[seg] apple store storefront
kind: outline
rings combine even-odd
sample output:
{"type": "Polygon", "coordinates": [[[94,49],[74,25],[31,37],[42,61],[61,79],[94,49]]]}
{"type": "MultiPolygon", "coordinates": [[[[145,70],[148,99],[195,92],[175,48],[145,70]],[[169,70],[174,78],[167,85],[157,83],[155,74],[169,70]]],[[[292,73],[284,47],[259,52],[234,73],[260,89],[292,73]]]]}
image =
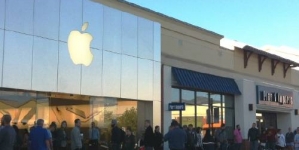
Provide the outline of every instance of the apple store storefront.
{"type": "MultiPolygon", "coordinates": [[[[85,136],[93,120],[101,130],[101,141],[109,141],[110,131],[110,123],[112,119],[117,119],[120,127],[130,126],[137,137],[142,133],[145,118],[151,120],[154,125],[160,125],[161,115],[153,116],[153,112],[160,114],[161,108],[161,28],[159,23],[108,7],[88,0],[66,1],[53,0],[49,1],[34,0],[11,0],[5,1],[1,0],[0,5],[0,65],[2,72],[0,76],[1,81],[0,96],[0,114],[11,114],[12,122],[21,129],[28,129],[34,125],[34,121],[40,118],[44,118],[46,126],[53,121],[60,127],[61,122],[65,120],[71,129],[74,125],[74,120],[78,118],[82,120],[82,130],[85,136]]],[[[83,137],[87,139],[88,135],[83,137]]]]}

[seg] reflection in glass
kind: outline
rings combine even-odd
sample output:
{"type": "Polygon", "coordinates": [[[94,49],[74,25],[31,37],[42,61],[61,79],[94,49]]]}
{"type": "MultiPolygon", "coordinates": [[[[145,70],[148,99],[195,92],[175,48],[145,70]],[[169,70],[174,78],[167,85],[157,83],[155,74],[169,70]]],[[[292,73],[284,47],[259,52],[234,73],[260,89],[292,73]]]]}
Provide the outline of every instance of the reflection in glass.
{"type": "Polygon", "coordinates": [[[104,6],[104,30],[103,45],[103,49],[109,51],[115,52],[117,53],[121,53],[121,12],[118,10],[108,7],[104,6]]]}
{"type": "Polygon", "coordinates": [[[234,109],[230,108],[223,108],[224,110],[224,116],[226,117],[224,117],[226,128],[227,126],[227,131],[228,131],[227,133],[229,138],[232,139],[233,139],[233,133],[232,135],[234,128],[234,118],[235,120],[234,116],[235,115],[234,113],[234,109]]]}
{"type": "Polygon", "coordinates": [[[120,97],[120,82],[121,73],[120,75],[121,69],[121,56],[122,55],[114,53],[105,51],[103,53],[103,77],[102,82],[103,86],[103,95],[106,96],[116,97],[120,97]]]}
{"type": "Polygon", "coordinates": [[[62,42],[59,42],[59,57],[58,76],[58,92],[80,94],[80,89],[81,71],[81,65],[74,65],[71,59],[67,48],[67,44],[62,42]]]}
{"type": "Polygon", "coordinates": [[[145,100],[152,100],[153,98],[153,61],[142,59],[138,59],[138,99],[145,100]]]}
{"type": "Polygon", "coordinates": [[[160,24],[155,22],[154,25],[154,59],[155,61],[159,61],[160,63],[161,59],[161,26],[160,24]]]}
{"type": "MultiPolygon", "coordinates": [[[[69,33],[73,30],[77,30],[81,31],[81,27],[83,23],[82,20],[82,0],[62,0],[60,6],[60,23],[59,36],[59,40],[66,42],[67,42],[68,37],[69,33]]],[[[88,29],[87,30],[88,32],[88,29]]]]}
{"type": "Polygon", "coordinates": [[[52,91],[57,91],[57,82],[53,82],[53,81],[57,81],[57,77],[58,53],[58,42],[56,41],[49,40],[44,38],[34,37],[33,55],[32,82],[32,88],[33,90],[44,91],[49,91],[54,92],[52,91]]]}
{"type": "Polygon", "coordinates": [[[82,66],[81,86],[81,94],[84,95],[102,96],[102,56],[103,51],[101,50],[96,49],[92,49],[93,56],[93,60],[91,64],[88,67],[82,66]]]}
{"type": "MultiPolygon", "coordinates": [[[[4,30],[1,30],[0,28],[0,70],[2,70],[3,64],[3,53],[4,49],[3,51],[4,37],[4,30]]],[[[0,74],[0,78],[2,81],[2,74],[0,74]]]]}
{"type": "Polygon", "coordinates": [[[121,96],[122,98],[126,98],[137,99],[137,78],[138,80],[137,73],[137,59],[138,58],[129,56],[123,55],[122,56],[122,65],[121,70],[122,68],[121,75],[121,96]]]}
{"type": "MultiPolygon", "coordinates": [[[[6,16],[5,20],[6,26],[5,24],[6,29],[28,34],[32,35],[33,33],[33,8],[34,0],[7,0],[6,3],[6,16]]],[[[5,0],[0,0],[3,1],[5,0]]]]}
{"type": "Polygon", "coordinates": [[[182,96],[181,100],[184,104],[185,102],[186,107],[185,111],[182,111],[182,125],[186,125],[193,124],[191,125],[195,126],[195,92],[193,91],[186,90],[182,90],[182,96]]]}
{"type": "Polygon", "coordinates": [[[87,31],[89,33],[93,36],[93,40],[90,47],[102,50],[103,34],[103,5],[102,5],[91,0],[83,0],[83,22],[88,22],[89,24],[87,31]]]}
{"type": "Polygon", "coordinates": [[[154,38],[154,34],[153,36],[154,31],[153,30],[154,26],[152,21],[142,18],[139,17],[138,20],[138,57],[148,59],[153,60],[154,54],[153,48],[154,44],[153,42],[154,38]]]}
{"type": "Polygon", "coordinates": [[[60,1],[58,0],[52,0],[48,1],[40,0],[35,0],[34,3],[35,3],[34,6],[34,33],[35,35],[44,37],[56,40],[58,40],[59,22],[59,7],[60,1]]]}
{"type": "MultiPolygon", "coordinates": [[[[171,102],[180,102],[180,90],[176,88],[172,88],[171,91],[172,97],[171,102]]],[[[171,119],[174,119],[178,121],[179,123],[180,121],[180,117],[179,119],[180,115],[180,111],[171,111],[171,117],[172,115],[171,119]]]]}
{"type": "Polygon", "coordinates": [[[33,37],[28,35],[17,33],[15,32],[5,31],[5,42],[4,51],[3,72],[3,87],[15,88],[20,89],[31,89],[31,83],[32,61],[32,51],[33,37]],[[15,44],[17,43],[23,43],[21,44],[15,44]]]}
{"type": "Polygon", "coordinates": [[[206,92],[197,92],[196,95],[196,103],[197,115],[196,113],[197,119],[197,127],[202,127],[203,129],[207,129],[211,126],[209,125],[211,117],[209,108],[209,104],[208,93],[206,92]]]}
{"type": "Polygon", "coordinates": [[[133,56],[137,56],[137,21],[137,17],[128,13],[124,12],[122,14],[122,53],[125,54],[133,56]]]}
{"type": "Polygon", "coordinates": [[[223,97],[223,107],[229,107],[233,108],[234,106],[234,96],[232,95],[225,95],[221,96],[223,97]]]}
{"type": "Polygon", "coordinates": [[[0,29],[4,29],[4,22],[5,18],[4,20],[5,16],[5,0],[1,0],[0,3],[0,29]]]}

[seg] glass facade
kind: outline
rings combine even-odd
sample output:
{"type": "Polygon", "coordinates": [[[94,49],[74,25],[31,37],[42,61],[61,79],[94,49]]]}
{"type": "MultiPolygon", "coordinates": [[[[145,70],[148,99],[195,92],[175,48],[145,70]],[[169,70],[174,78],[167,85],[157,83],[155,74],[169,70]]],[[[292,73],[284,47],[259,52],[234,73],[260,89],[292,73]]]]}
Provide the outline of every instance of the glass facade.
{"type": "Polygon", "coordinates": [[[105,142],[110,142],[111,130],[110,124],[112,119],[118,119],[118,126],[124,129],[129,125],[138,139],[143,131],[143,121],[147,119],[153,119],[148,115],[151,114],[151,110],[145,110],[144,107],[151,107],[152,102],[139,101],[127,99],[88,96],[57,93],[53,93],[35,92],[18,90],[0,89],[0,114],[10,114],[12,117],[12,123],[18,126],[22,133],[25,129],[29,130],[33,126],[35,121],[41,118],[45,120],[45,128],[52,122],[55,122],[59,128],[62,121],[66,121],[68,125],[68,134],[70,134],[70,130],[74,127],[74,120],[78,118],[82,121],[81,130],[84,135],[84,139],[88,141],[89,135],[88,130],[92,121],[96,123],[96,126],[100,128],[100,141],[105,142]],[[141,124],[137,122],[141,120],[141,124]]]}
{"type": "MultiPolygon", "coordinates": [[[[232,133],[234,126],[234,96],[232,95],[219,94],[215,93],[190,90],[176,88],[172,88],[172,102],[181,102],[185,103],[186,107],[185,111],[172,111],[172,118],[177,120],[183,125],[187,125],[192,124],[196,127],[201,127],[205,130],[211,128],[214,134],[215,130],[220,128],[222,123],[226,124],[228,132],[226,133],[232,133]]],[[[229,138],[233,138],[233,134],[228,134],[229,138]]]]}

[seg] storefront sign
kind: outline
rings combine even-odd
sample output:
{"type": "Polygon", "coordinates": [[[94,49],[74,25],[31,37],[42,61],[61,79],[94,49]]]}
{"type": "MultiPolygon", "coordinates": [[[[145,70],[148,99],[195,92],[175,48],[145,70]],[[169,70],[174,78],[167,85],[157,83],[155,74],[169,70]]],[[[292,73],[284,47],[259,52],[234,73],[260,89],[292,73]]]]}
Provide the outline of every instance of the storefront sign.
{"type": "Polygon", "coordinates": [[[293,96],[292,91],[290,91],[274,88],[271,87],[259,86],[260,85],[256,86],[257,94],[257,104],[269,105],[274,106],[281,107],[279,106],[288,107],[293,107],[293,96]]]}
{"type": "Polygon", "coordinates": [[[176,111],[185,110],[185,103],[169,103],[169,108],[168,106],[169,110],[170,111],[176,111]]]}

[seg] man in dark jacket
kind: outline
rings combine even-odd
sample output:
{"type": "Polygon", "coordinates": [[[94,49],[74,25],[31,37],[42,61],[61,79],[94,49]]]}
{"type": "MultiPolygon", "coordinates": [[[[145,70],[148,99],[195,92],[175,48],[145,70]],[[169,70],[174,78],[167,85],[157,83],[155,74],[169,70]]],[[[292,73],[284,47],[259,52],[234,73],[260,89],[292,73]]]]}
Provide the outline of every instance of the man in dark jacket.
{"type": "Polygon", "coordinates": [[[146,128],[144,136],[144,140],[145,150],[153,150],[154,142],[154,135],[152,125],[151,127],[150,122],[151,121],[147,120],[145,122],[145,128],[146,128]]]}
{"type": "Polygon", "coordinates": [[[253,127],[249,129],[248,134],[248,139],[250,142],[250,150],[258,150],[258,143],[259,135],[259,131],[256,127],[256,123],[253,123],[252,126],[253,127]]]}
{"type": "Polygon", "coordinates": [[[116,120],[112,120],[111,125],[112,129],[111,133],[112,131],[111,140],[111,146],[112,150],[120,150],[122,140],[121,142],[121,129],[117,127],[117,122],[116,120]]]}
{"type": "Polygon", "coordinates": [[[179,127],[179,125],[177,121],[175,120],[173,120],[171,124],[171,127],[167,134],[164,137],[164,141],[167,142],[168,140],[169,148],[171,150],[185,150],[185,144],[187,141],[187,135],[185,131],[179,127]]]}

